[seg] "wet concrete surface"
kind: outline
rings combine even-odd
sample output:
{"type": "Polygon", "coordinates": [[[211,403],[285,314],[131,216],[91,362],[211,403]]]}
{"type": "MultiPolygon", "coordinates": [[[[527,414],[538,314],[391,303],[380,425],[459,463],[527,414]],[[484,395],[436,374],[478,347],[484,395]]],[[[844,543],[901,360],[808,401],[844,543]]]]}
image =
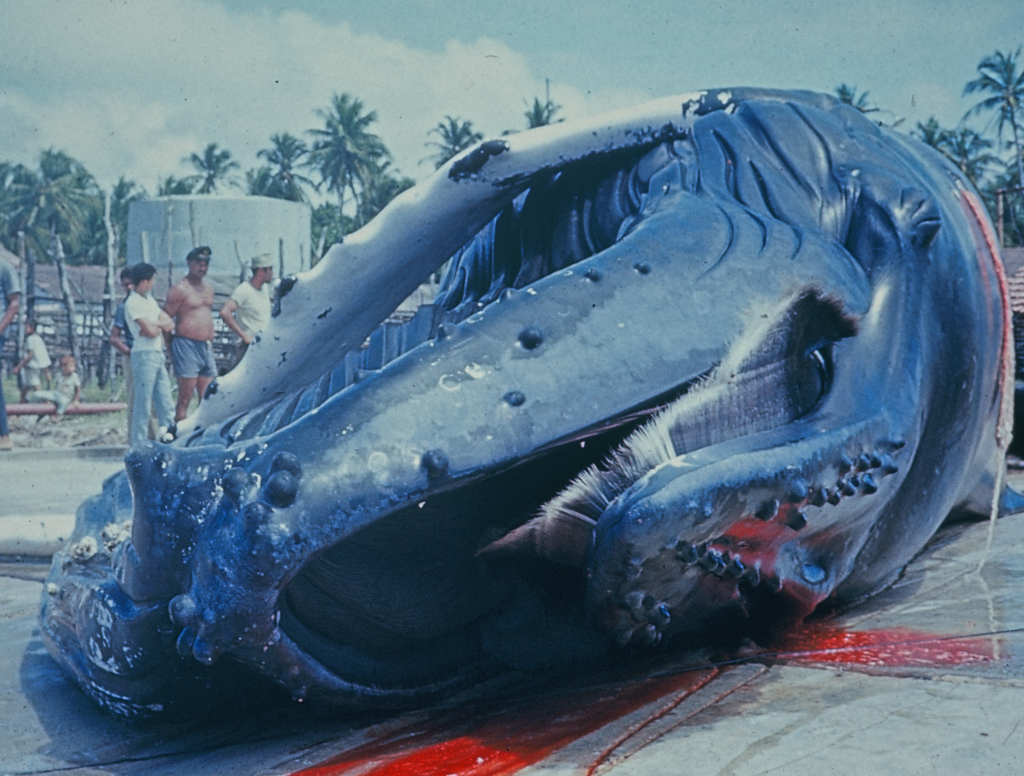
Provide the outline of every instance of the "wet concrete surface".
{"type": "Polygon", "coordinates": [[[70,449],[25,448],[0,453],[0,482],[3,496],[0,500],[0,519],[20,515],[74,515],[77,506],[87,496],[99,492],[102,479],[123,468],[124,448],[115,447],[70,449]]]}
{"type": "Polygon", "coordinates": [[[102,712],[65,677],[41,646],[36,619],[44,564],[0,563],[0,773],[141,774],[491,774],[837,774],[866,773],[932,774],[1018,772],[1024,764],[1024,515],[989,523],[952,526],[943,530],[893,587],[855,609],[807,627],[764,652],[732,664],[708,665],[706,655],[678,655],[629,670],[574,678],[515,677],[440,708],[378,720],[323,719],[292,703],[251,703],[215,709],[213,716],[181,723],[129,724],[102,712]]]}
{"type": "Polygon", "coordinates": [[[77,506],[87,497],[99,491],[104,478],[123,468],[124,447],[87,448],[21,448],[0,453],[0,556],[46,556],[60,548],[73,528],[77,506]]]}

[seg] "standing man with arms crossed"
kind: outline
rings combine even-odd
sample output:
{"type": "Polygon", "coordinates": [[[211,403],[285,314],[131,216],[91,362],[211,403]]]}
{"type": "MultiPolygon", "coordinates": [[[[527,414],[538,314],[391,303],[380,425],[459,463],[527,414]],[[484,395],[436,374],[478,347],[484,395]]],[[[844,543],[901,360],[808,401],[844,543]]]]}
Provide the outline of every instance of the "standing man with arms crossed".
{"type": "MultiPolygon", "coordinates": [[[[113,318],[109,341],[112,347],[123,356],[122,365],[126,397],[128,428],[130,433],[132,422],[134,403],[134,381],[130,358],[130,352],[134,339],[128,326],[124,314],[125,302],[133,289],[131,278],[131,267],[124,267],[119,274],[120,284],[125,294],[125,300],[116,308],[113,318]]],[[[148,425],[148,437],[155,440],[158,436],[158,424],[155,418],[151,414],[148,425]]]]}
{"type": "Polygon", "coordinates": [[[173,332],[173,322],[151,295],[156,268],[148,263],[141,262],[132,266],[130,278],[134,287],[124,304],[124,314],[128,328],[133,337],[130,355],[135,391],[130,432],[130,446],[135,448],[146,444],[148,422],[154,403],[159,423],[167,427],[172,439],[174,434],[173,407],[169,380],[164,361],[164,334],[173,332]]]}
{"type": "MultiPolygon", "coordinates": [[[[9,325],[15,318],[20,307],[20,286],[14,267],[4,260],[0,258],[0,353],[2,353],[9,325]]],[[[13,446],[10,438],[5,403],[2,388],[0,385],[0,450],[11,450],[13,446]]]]}
{"type": "Polygon", "coordinates": [[[241,359],[257,333],[263,329],[271,318],[270,285],[273,279],[273,257],[269,254],[261,254],[252,258],[251,263],[252,277],[238,286],[221,308],[219,315],[227,326],[243,340],[236,351],[235,364],[241,359]]]}
{"type": "Polygon", "coordinates": [[[208,386],[217,374],[212,349],[214,330],[212,311],[215,289],[202,280],[207,274],[211,252],[208,246],[200,246],[190,251],[186,258],[189,273],[169,290],[163,309],[174,320],[175,326],[170,348],[171,360],[177,380],[178,392],[175,421],[185,419],[193,393],[197,390],[200,403],[208,386]]]}

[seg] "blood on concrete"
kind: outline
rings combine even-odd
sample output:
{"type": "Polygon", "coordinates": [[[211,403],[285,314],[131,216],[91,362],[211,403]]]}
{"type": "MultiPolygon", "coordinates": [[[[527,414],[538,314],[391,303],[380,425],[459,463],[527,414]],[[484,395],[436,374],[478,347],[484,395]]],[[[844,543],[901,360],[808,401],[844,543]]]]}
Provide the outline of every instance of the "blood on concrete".
{"type": "Polygon", "coordinates": [[[684,699],[711,681],[719,672],[711,666],[682,673],[546,695],[521,701],[472,705],[462,708],[445,710],[391,732],[309,768],[297,772],[292,776],[337,776],[359,769],[360,776],[446,776],[507,776],[537,762],[594,731],[663,698],[667,701],[639,720],[630,735],[672,710],[684,699]]]}

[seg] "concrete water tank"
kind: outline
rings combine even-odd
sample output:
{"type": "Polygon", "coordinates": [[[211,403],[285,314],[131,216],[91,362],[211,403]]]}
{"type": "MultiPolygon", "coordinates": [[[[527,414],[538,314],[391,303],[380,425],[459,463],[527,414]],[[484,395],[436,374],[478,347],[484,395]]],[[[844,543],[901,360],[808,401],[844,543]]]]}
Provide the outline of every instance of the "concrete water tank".
{"type": "Polygon", "coordinates": [[[160,197],[130,203],[126,247],[127,264],[145,261],[156,266],[161,275],[170,274],[175,282],[187,272],[185,257],[194,246],[207,245],[211,247],[210,275],[239,278],[241,269],[255,254],[268,253],[274,257],[276,275],[281,276],[309,269],[310,239],[310,208],[307,204],[257,196],[190,195],[160,197]]]}

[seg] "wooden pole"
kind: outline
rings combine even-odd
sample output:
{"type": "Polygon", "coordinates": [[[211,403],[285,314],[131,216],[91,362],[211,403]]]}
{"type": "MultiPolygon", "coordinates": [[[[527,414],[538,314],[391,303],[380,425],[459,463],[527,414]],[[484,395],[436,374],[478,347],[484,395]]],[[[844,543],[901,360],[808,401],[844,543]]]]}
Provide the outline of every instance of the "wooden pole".
{"type": "Polygon", "coordinates": [[[240,268],[239,283],[244,283],[247,279],[247,265],[240,252],[237,240],[234,240],[234,251],[240,268]]]}
{"type": "Polygon", "coordinates": [[[26,251],[26,268],[24,292],[25,294],[25,313],[27,318],[34,318],[35,310],[35,284],[36,256],[30,247],[26,251]]]}
{"type": "Polygon", "coordinates": [[[996,190],[997,204],[997,220],[998,240],[1000,248],[1005,248],[1004,230],[1004,226],[1003,222],[1004,218],[1003,203],[1003,190],[996,190]]]}
{"type": "Polygon", "coordinates": [[[65,264],[65,257],[61,239],[54,229],[51,233],[52,257],[57,268],[62,297],[67,315],[67,330],[72,357],[81,365],[81,354],[76,329],[76,306],[71,291],[65,264]]]}
{"type": "Polygon", "coordinates": [[[97,381],[100,388],[105,387],[111,372],[112,356],[112,349],[107,336],[112,326],[114,307],[114,277],[117,246],[117,235],[111,219],[111,199],[110,192],[106,191],[104,198],[104,213],[103,220],[107,235],[107,259],[104,288],[102,300],[102,336],[97,367],[97,381]]]}
{"type": "Polygon", "coordinates": [[[1024,195],[1024,186],[1012,187],[995,190],[997,201],[997,221],[998,237],[1000,248],[1005,247],[1004,224],[1005,217],[1004,214],[1004,195],[1010,193],[1019,193],[1024,195]]]}
{"type": "MultiPolygon", "coordinates": [[[[16,320],[16,357],[19,361],[24,353],[25,327],[24,323],[27,318],[27,300],[19,310],[16,320]]],[[[26,300],[27,267],[25,237],[24,232],[19,230],[18,235],[19,275],[19,283],[26,300]]]]}
{"type": "Polygon", "coordinates": [[[173,286],[173,263],[172,240],[172,218],[174,210],[174,206],[169,204],[167,208],[165,235],[166,254],[168,279],[168,290],[173,286]]]}

